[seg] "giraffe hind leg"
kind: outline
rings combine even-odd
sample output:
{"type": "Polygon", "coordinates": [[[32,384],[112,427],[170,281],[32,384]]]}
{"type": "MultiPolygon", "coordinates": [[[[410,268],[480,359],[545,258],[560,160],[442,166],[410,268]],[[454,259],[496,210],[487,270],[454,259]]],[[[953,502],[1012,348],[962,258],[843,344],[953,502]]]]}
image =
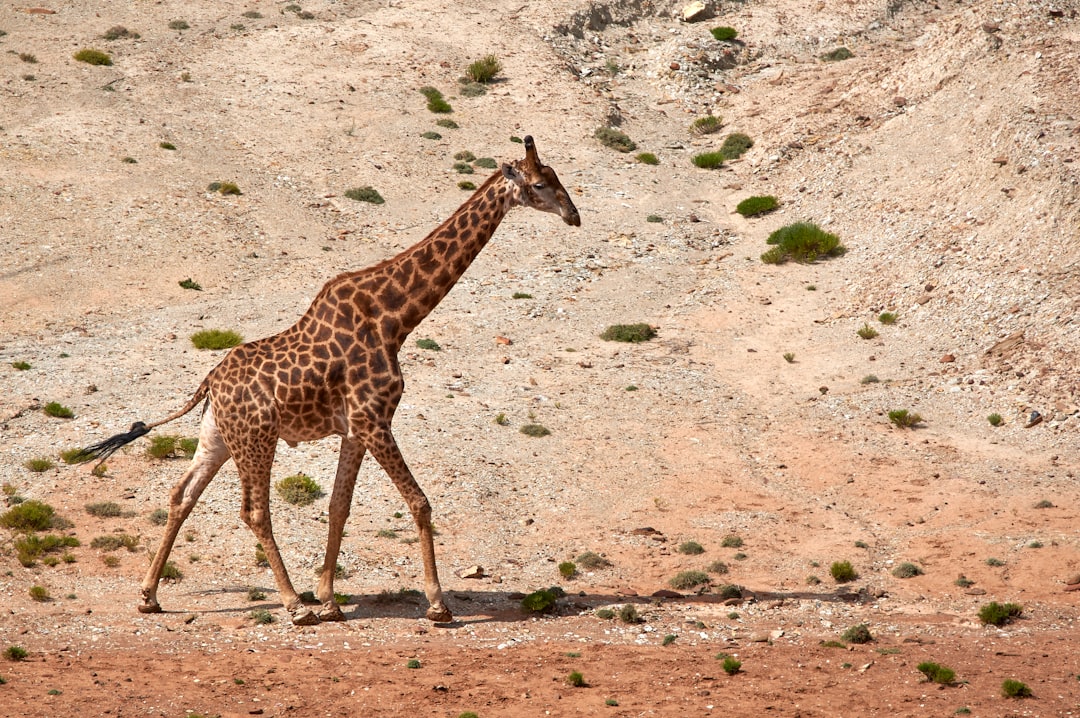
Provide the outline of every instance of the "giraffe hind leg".
{"type": "Polygon", "coordinates": [[[336,475],[329,506],[329,522],[328,537],[323,567],[321,572],[316,594],[321,604],[318,614],[321,621],[342,621],[346,618],[336,602],[333,589],[338,556],[345,525],[349,515],[353,493],[357,476],[365,451],[364,445],[353,437],[343,437],[341,447],[336,475]]]}

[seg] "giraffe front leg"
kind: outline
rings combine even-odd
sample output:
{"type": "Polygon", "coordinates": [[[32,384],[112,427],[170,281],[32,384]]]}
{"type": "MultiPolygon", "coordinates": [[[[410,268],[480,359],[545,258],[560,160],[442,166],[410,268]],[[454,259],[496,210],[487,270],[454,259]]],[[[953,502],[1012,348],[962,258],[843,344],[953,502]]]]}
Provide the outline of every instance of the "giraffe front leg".
{"type": "Polygon", "coordinates": [[[444,604],[437,570],[431,524],[431,508],[427,498],[417,483],[404,460],[388,427],[375,433],[367,443],[368,450],[390,477],[406,502],[418,528],[425,575],[425,592],[430,604],[425,617],[437,623],[446,623],[453,620],[452,612],[444,604]]]}
{"type": "Polygon", "coordinates": [[[336,602],[334,594],[334,581],[344,528],[350,512],[352,497],[357,476],[365,451],[364,447],[356,438],[343,437],[335,480],[329,505],[329,529],[323,568],[319,580],[316,594],[321,604],[318,614],[319,619],[323,621],[345,621],[345,616],[336,602]]]}

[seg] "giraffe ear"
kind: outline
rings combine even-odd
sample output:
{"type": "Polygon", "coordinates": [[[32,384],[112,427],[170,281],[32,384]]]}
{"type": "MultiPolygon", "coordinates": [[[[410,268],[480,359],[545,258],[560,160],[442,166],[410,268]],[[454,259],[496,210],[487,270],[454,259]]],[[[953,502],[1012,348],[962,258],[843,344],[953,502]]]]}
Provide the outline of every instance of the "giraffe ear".
{"type": "Polygon", "coordinates": [[[525,185],[525,179],[521,173],[517,169],[517,168],[510,164],[505,163],[501,165],[501,170],[504,177],[509,180],[520,186],[525,185]]]}

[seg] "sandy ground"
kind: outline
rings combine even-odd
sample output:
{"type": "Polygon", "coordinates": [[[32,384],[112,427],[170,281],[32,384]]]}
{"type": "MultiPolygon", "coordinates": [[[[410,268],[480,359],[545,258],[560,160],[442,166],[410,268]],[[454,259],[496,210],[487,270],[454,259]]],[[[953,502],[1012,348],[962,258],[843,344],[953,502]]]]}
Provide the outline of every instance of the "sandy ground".
{"type": "MultiPolygon", "coordinates": [[[[681,3],[447,3],[327,2],[305,5],[191,2],[11,4],[0,9],[0,231],[0,478],[15,496],[49,502],[79,540],[69,563],[21,565],[11,531],[0,536],[0,648],[25,648],[25,661],[0,660],[4,715],[460,715],[903,715],[1062,716],[1080,713],[1080,540],[1077,228],[1077,11],[1073,3],[722,2],[704,22],[682,22],[681,3]],[[184,578],[161,586],[162,615],[137,614],[138,586],[162,530],[148,516],[163,507],[186,462],[148,458],[145,438],[111,459],[104,477],[59,461],[59,454],[178,409],[223,353],[194,350],[188,337],[202,328],[234,329],[250,340],[290,326],[329,277],[394,255],[446,219],[467,196],[454,165],[457,151],[502,160],[519,157],[529,133],[582,212],[581,229],[518,209],[414,337],[435,339],[442,351],[403,348],[406,389],[394,433],[433,505],[440,570],[456,622],[438,627],[423,619],[420,559],[405,506],[374,461],[362,466],[342,556],[345,623],[291,627],[240,517],[236,470],[226,465],[186,524],[172,556],[184,578]],[[771,231],[804,219],[839,234],[848,253],[816,264],[771,266],[758,261],[771,231]],[[470,62],[492,52],[504,67],[484,96],[466,97],[457,82],[470,62]],[[755,139],[750,152],[715,171],[690,162],[737,130],[755,139]],[[610,323],[651,323],[658,338],[635,346],[598,339],[610,323]],[[552,615],[528,616],[520,596],[556,584],[567,592],[552,615]],[[1023,605],[1020,619],[999,629],[980,624],[977,611],[992,600],[1023,605]],[[670,578],[721,561],[729,569],[698,590],[671,591],[670,578]],[[441,88],[459,128],[439,127],[418,88],[441,88]],[[775,194],[780,210],[749,221],[733,211],[742,198],[775,194]],[[613,565],[563,579],[557,565],[591,550],[613,565]],[[593,139],[595,129],[616,124],[639,148],[621,155],[593,139]],[[957,671],[950,686],[927,683],[915,666],[930,660],[957,671]],[[95,536],[138,536],[135,552],[92,549],[95,536]],[[721,133],[696,137],[689,124],[706,113],[724,117],[721,133]],[[870,627],[872,643],[825,646],[859,623],[870,627]],[[110,52],[114,65],[92,67],[71,57],[87,46],[110,52]],[[370,184],[387,200],[382,206],[351,201],[344,191],[370,184]],[[905,408],[925,419],[914,431],[891,426],[887,412],[905,408]],[[850,561],[860,577],[840,585],[829,576],[833,561],[850,561]],[[1033,698],[1002,698],[1004,679],[1026,682],[1033,698]],[[122,516],[93,517],[86,503],[116,501],[122,516]],[[630,603],[643,622],[596,617],[630,603]],[[707,30],[735,26],[739,43],[717,43],[707,30]],[[72,408],[71,420],[45,416],[48,401],[72,408]],[[855,56],[837,63],[819,57],[842,44],[855,56]],[[208,191],[213,182],[236,182],[239,197],[208,191]],[[532,421],[552,430],[541,439],[517,431],[532,421]],[[25,462],[45,456],[58,466],[32,473],[25,462]],[[923,573],[903,580],[891,572],[907,561],[923,573]],[[725,675],[722,653],[742,660],[740,673],[725,675]],[[251,610],[268,609],[276,622],[257,625],[251,610]],[[140,37],[101,38],[118,24],[140,37]],[[634,161],[637,150],[656,153],[656,167],[634,161]],[[743,598],[724,600],[723,586],[741,586],[743,598]],[[701,543],[702,555],[680,553],[685,541],[701,543]],[[484,578],[457,577],[479,564],[484,578]]],[[[326,498],[301,509],[273,498],[275,530],[298,590],[310,590],[326,537],[326,498]]],[[[302,471],[330,487],[337,440],[279,448],[274,480],[302,471]]],[[[182,437],[197,433],[194,413],[168,427],[182,437]]]]}

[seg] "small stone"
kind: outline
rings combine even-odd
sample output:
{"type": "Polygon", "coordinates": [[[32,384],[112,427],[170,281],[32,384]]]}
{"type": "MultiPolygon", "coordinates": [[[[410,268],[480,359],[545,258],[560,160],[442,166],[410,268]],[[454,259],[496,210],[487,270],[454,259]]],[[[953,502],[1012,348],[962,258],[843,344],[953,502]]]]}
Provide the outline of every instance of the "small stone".
{"type": "Polygon", "coordinates": [[[777,640],[785,635],[784,631],[780,629],[776,629],[770,632],[769,636],[771,640],[777,640]]]}
{"type": "Polygon", "coordinates": [[[639,595],[635,590],[629,587],[624,587],[614,590],[615,595],[629,597],[635,597],[639,595]]]}
{"type": "Polygon", "coordinates": [[[939,363],[950,363],[955,362],[955,356],[952,354],[945,354],[940,358],[939,363]]]}
{"type": "Polygon", "coordinates": [[[826,395],[829,391],[829,387],[825,386],[820,386],[818,390],[822,395],[826,395]]]}
{"type": "Polygon", "coordinates": [[[1043,415],[1038,411],[1032,411],[1029,415],[1028,421],[1023,428],[1031,428],[1035,426],[1043,421],[1043,415]]]}
{"type": "Polygon", "coordinates": [[[978,596],[985,595],[986,593],[985,589],[975,587],[965,590],[965,595],[978,596]]]}
{"type": "Polygon", "coordinates": [[[1065,580],[1065,584],[1070,586],[1075,585],[1080,585],[1080,573],[1076,573],[1078,574],[1074,574],[1065,580]]]}
{"type": "Polygon", "coordinates": [[[708,15],[706,4],[701,0],[696,0],[684,6],[682,10],[682,17],[684,21],[689,23],[696,22],[707,19],[708,15]]]}
{"type": "Polygon", "coordinates": [[[669,66],[671,70],[676,70],[676,71],[680,69],[680,64],[677,62],[671,62],[669,66]]]}
{"type": "Polygon", "coordinates": [[[1000,31],[1000,24],[996,22],[989,21],[982,23],[981,28],[984,31],[988,33],[994,33],[1000,31]]]}
{"type": "Polygon", "coordinates": [[[484,568],[479,565],[474,565],[467,568],[459,570],[457,573],[458,577],[464,579],[478,579],[484,577],[484,568]]]}
{"type": "Polygon", "coordinates": [[[1000,166],[1004,166],[1008,161],[1004,154],[993,159],[992,162],[1000,166]]]}
{"type": "Polygon", "coordinates": [[[932,299],[932,295],[926,294],[916,299],[916,304],[920,305],[924,305],[932,299]]]}
{"type": "Polygon", "coordinates": [[[907,103],[907,99],[902,96],[897,96],[893,98],[893,104],[898,107],[904,107],[907,103]]]}
{"type": "Polygon", "coordinates": [[[751,633],[748,640],[751,642],[765,643],[769,642],[770,638],[768,634],[758,632],[754,632],[756,633],[751,633]]]}
{"type": "Polygon", "coordinates": [[[508,346],[514,344],[510,338],[503,336],[496,336],[495,339],[496,343],[502,345],[506,345],[508,346]]]}

